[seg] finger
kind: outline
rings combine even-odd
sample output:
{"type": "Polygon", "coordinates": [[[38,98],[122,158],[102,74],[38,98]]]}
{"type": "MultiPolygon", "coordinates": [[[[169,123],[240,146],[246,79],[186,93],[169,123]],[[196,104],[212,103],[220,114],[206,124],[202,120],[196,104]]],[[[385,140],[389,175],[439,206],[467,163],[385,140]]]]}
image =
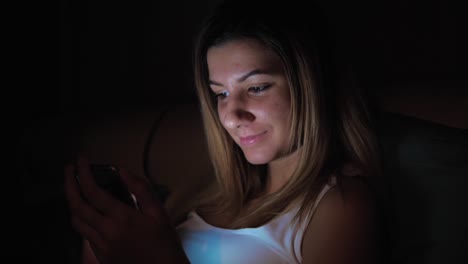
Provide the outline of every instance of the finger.
{"type": "Polygon", "coordinates": [[[98,249],[102,249],[105,247],[106,243],[101,234],[85,222],[80,219],[80,218],[76,217],[72,217],[71,221],[73,226],[75,230],[81,234],[84,239],[85,239],[95,246],[98,249]]]}
{"type": "Polygon", "coordinates": [[[109,193],[98,186],[91,172],[89,161],[86,158],[80,157],[77,163],[77,169],[80,181],[81,190],[88,203],[95,208],[100,212],[105,215],[115,217],[120,216],[130,209],[126,205],[115,198],[109,193]]]}
{"type": "Polygon", "coordinates": [[[82,221],[91,226],[96,230],[101,230],[101,232],[106,232],[109,220],[103,215],[87,203],[83,198],[81,194],[80,189],[74,175],[74,166],[70,165],[65,168],[65,191],[66,197],[72,217],[78,218],[82,221]]]}
{"type": "Polygon", "coordinates": [[[145,214],[149,215],[156,219],[160,219],[165,213],[163,206],[160,201],[156,198],[155,194],[148,179],[134,175],[130,174],[127,170],[121,168],[120,173],[122,181],[126,184],[128,189],[135,197],[138,203],[141,212],[145,214]]]}

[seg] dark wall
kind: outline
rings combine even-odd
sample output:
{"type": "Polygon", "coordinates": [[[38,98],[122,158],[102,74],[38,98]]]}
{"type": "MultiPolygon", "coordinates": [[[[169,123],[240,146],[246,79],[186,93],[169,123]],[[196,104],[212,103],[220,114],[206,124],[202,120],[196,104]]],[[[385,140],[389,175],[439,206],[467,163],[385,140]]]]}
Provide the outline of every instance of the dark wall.
{"type": "Polygon", "coordinates": [[[466,38],[466,19],[462,13],[462,7],[455,1],[430,0],[426,1],[417,0],[351,1],[342,1],[338,0],[322,1],[327,7],[328,13],[333,17],[337,23],[344,46],[359,68],[365,70],[367,76],[385,83],[398,83],[412,81],[466,79],[468,53],[464,47],[468,44],[466,38]]]}
{"type": "MultiPolygon", "coordinates": [[[[194,99],[191,71],[191,43],[194,31],[201,19],[218,0],[192,1],[90,1],[62,0],[60,8],[60,109],[92,108],[128,106],[151,106],[162,102],[194,99]]],[[[467,68],[465,47],[468,43],[462,37],[462,9],[449,1],[350,1],[334,0],[320,2],[338,30],[338,44],[344,53],[352,62],[362,81],[376,83],[375,89],[383,89],[381,84],[438,80],[464,79],[467,68]]]]}
{"type": "MultiPolygon", "coordinates": [[[[112,107],[149,107],[165,102],[191,101],[195,99],[191,73],[191,43],[194,31],[201,19],[218,0],[192,1],[91,1],[61,0],[60,5],[60,99],[60,111],[78,109],[98,109],[112,107]]],[[[338,31],[338,43],[343,55],[348,57],[362,82],[371,84],[378,93],[389,84],[441,80],[466,79],[467,65],[465,48],[468,43],[462,39],[462,8],[449,1],[408,1],[404,0],[388,1],[369,1],[319,0],[338,31]]]]}
{"type": "Polygon", "coordinates": [[[445,1],[441,0],[406,0],[362,1],[320,0],[337,27],[338,45],[342,51],[341,55],[349,60],[361,83],[369,90],[377,105],[386,111],[396,112],[450,126],[468,129],[468,73],[468,52],[466,48],[468,44],[468,21],[459,2],[452,0],[445,1]]]}
{"type": "Polygon", "coordinates": [[[77,108],[98,109],[110,107],[145,107],[170,102],[194,100],[191,73],[191,43],[195,28],[213,4],[208,1],[90,1],[62,0],[60,11],[60,76],[61,108],[66,110],[77,108]]]}

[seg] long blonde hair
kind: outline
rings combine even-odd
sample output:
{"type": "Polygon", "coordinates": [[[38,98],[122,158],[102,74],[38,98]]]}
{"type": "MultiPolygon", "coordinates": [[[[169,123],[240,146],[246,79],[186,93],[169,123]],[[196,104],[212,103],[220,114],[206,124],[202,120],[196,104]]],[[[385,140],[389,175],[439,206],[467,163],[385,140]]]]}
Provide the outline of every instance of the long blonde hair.
{"type": "MultiPolygon", "coordinates": [[[[289,20],[283,23],[270,19],[251,11],[255,11],[254,5],[249,2],[248,7],[240,12],[241,3],[227,4],[218,8],[214,14],[206,21],[196,39],[194,53],[194,69],[195,83],[202,113],[209,151],[217,181],[207,191],[199,201],[198,210],[208,214],[227,213],[233,217],[231,228],[259,226],[267,222],[293,204],[301,204],[296,219],[301,220],[311,208],[318,193],[331,173],[339,173],[339,169],[344,163],[350,161],[358,165],[367,176],[377,174],[376,145],[365,101],[360,96],[338,88],[333,75],[334,66],[329,64],[332,54],[323,49],[326,45],[320,42],[326,29],[316,25],[318,18],[307,23],[303,21],[289,20]],[[298,164],[290,180],[277,193],[257,198],[264,188],[266,176],[266,165],[252,165],[245,158],[242,152],[223,127],[218,117],[216,102],[209,86],[209,76],[206,56],[209,48],[232,40],[244,38],[254,39],[273,51],[281,58],[290,89],[291,105],[291,126],[290,151],[302,148],[298,164]],[[257,206],[245,213],[245,206],[254,198],[260,199],[257,206]]],[[[302,15],[295,12],[296,17],[302,15]]],[[[269,8],[268,15],[272,12],[269,8]]]]}

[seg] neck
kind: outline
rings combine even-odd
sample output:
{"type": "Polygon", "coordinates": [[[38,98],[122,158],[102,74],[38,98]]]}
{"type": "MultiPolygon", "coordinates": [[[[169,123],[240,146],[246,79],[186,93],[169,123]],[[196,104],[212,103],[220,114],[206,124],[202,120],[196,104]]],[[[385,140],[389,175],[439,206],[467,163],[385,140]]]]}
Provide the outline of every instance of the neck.
{"type": "Polygon", "coordinates": [[[288,155],[277,160],[273,161],[268,164],[267,180],[266,187],[266,195],[271,194],[279,190],[283,186],[284,186],[291,177],[298,164],[299,159],[301,150],[297,150],[292,153],[288,155]]]}

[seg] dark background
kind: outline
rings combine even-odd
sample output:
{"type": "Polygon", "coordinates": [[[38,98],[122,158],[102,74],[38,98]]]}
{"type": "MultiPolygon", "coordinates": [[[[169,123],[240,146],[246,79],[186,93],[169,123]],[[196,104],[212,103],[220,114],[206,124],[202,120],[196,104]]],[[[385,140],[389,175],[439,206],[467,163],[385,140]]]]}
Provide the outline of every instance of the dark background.
{"type": "MultiPolygon", "coordinates": [[[[51,106],[51,112],[60,112],[94,110],[119,107],[151,107],[160,103],[188,101],[195,100],[191,73],[191,45],[193,34],[199,22],[219,0],[189,1],[105,1],[101,0],[91,1],[61,0],[59,8],[59,90],[52,93],[47,102],[37,102],[35,109],[41,112],[51,106]]],[[[395,84],[419,83],[462,80],[467,80],[467,41],[463,38],[466,30],[463,26],[463,9],[454,1],[431,0],[427,1],[401,0],[369,1],[319,0],[321,5],[336,27],[339,47],[352,63],[362,82],[372,83],[372,88],[378,93],[395,84]]]]}
{"type": "MultiPolygon", "coordinates": [[[[47,115],[65,115],[72,112],[104,111],[118,109],[154,107],[164,103],[178,103],[196,100],[192,83],[191,60],[192,37],[201,20],[219,0],[188,1],[121,1],[98,0],[92,1],[60,0],[58,5],[44,6],[40,4],[30,7],[30,18],[26,24],[24,50],[27,54],[23,68],[27,71],[28,86],[17,91],[23,122],[47,115]]],[[[336,29],[337,44],[342,57],[349,61],[360,82],[379,98],[393,97],[397,101],[403,97],[427,97],[426,103],[437,103],[440,111],[463,112],[462,105],[467,98],[468,60],[466,31],[466,21],[460,1],[450,0],[393,0],[373,1],[317,0],[336,29]]]]}
{"type": "MultiPolygon", "coordinates": [[[[55,116],[72,118],[75,114],[108,111],[123,111],[136,108],[151,108],[166,104],[192,102],[196,100],[192,82],[191,51],[193,34],[201,20],[219,0],[184,1],[61,0],[56,4],[45,6],[41,3],[26,6],[27,12],[17,20],[24,21],[24,30],[18,31],[22,41],[20,46],[21,82],[13,90],[14,115],[12,129],[14,135],[20,136],[32,121],[55,116]]],[[[465,13],[459,1],[431,0],[425,1],[401,0],[368,1],[318,0],[336,29],[337,45],[341,56],[350,62],[358,80],[370,90],[378,104],[391,111],[402,112],[454,126],[467,128],[468,76],[466,25],[465,13]]],[[[25,243],[19,239],[18,245],[25,243]]]]}

